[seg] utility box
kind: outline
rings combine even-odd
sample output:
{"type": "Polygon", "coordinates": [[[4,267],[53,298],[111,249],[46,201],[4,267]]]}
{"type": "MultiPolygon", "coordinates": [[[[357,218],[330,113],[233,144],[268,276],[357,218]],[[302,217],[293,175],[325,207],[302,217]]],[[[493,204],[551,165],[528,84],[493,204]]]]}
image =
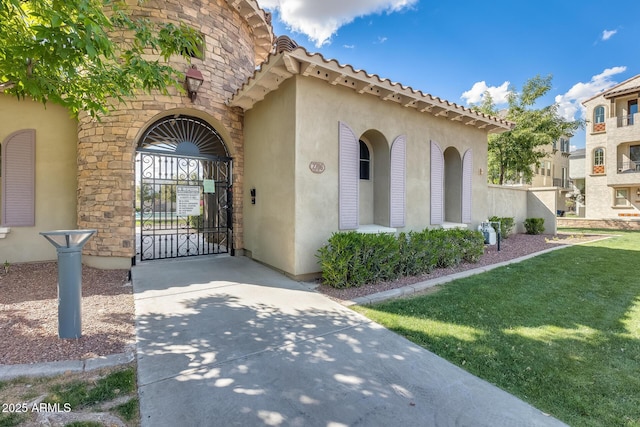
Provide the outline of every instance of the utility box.
{"type": "Polygon", "coordinates": [[[494,229],[490,225],[486,225],[483,229],[483,234],[485,239],[485,243],[491,245],[495,245],[496,243],[496,234],[494,229]]]}
{"type": "Polygon", "coordinates": [[[82,264],[81,260],[83,247],[90,238],[97,230],[58,230],[39,233],[56,247],[58,258],[58,330],[59,338],[81,338],[81,304],[82,264]]]}
{"type": "Polygon", "coordinates": [[[495,245],[498,241],[496,230],[492,224],[496,224],[499,231],[500,227],[500,222],[490,222],[482,222],[478,228],[478,231],[482,232],[485,240],[485,244],[495,245]]]}

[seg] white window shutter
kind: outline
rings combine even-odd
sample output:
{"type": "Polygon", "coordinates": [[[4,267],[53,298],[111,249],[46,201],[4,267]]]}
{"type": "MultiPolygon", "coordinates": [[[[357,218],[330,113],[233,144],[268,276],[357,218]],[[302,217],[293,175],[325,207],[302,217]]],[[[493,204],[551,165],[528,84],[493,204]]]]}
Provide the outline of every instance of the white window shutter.
{"type": "Polygon", "coordinates": [[[462,222],[467,224],[471,222],[472,194],[473,158],[472,149],[468,149],[463,156],[462,173],[462,222]]]}
{"type": "Polygon", "coordinates": [[[442,150],[436,142],[431,141],[431,204],[430,208],[432,225],[441,225],[444,221],[444,158],[442,150]]]}
{"type": "Polygon", "coordinates": [[[8,226],[35,226],[35,130],[28,129],[16,132],[7,137],[4,142],[2,148],[2,224],[8,226]]]}
{"type": "Polygon", "coordinates": [[[357,229],[359,225],[359,141],[352,129],[346,124],[340,121],[339,126],[339,229],[344,230],[357,229]]]}
{"type": "Polygon", "coordinates": [[[396,138],[392,145],[391,150],[390,179],[390,227],[404,227],[406,215],[406,135],[401,135],[396,138]]]}

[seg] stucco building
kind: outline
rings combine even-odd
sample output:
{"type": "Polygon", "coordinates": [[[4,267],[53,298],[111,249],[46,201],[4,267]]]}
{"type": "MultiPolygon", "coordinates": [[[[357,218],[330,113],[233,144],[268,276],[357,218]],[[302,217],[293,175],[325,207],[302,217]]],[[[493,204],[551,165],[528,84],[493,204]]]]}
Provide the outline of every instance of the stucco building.
{"type": "Polygon", "coordinates": [[[585,163],[586,149],[579,149],[572,152],[569,157],[570,169],[569,167],[570,174],[570,178],[572,189],[571,193],[574,195],[575,203],[574,210],[577,215],[581,217],[585,217],[585,200],[584,196],[585,192],[585,178],[586,174],[585,167],[585,163]]]}
{"type": "Polygon", "coordinates": [[[624,219],[635,220],[640,219],[640,116],[638,112],[638,100],[640,96],[640,75],[637,75],[583,102],[589,122],[586,135],[585,167],[586,217],[596,219],[624,219]]]}
{"type": "MultiPolygon", "coordinates": [[[[2,172],[0,260],[19,262],[56,259],[54,250],[38,233],[43,230],[85,228],[98,230],[85,247],[83,258],[87,264],[103,268],[128,268],[132,263],[152,259],[215,253],[245,254],[295,277],[317,273],[316,251],[333,233],[344,229],[365,232],[419,230],[428,227],[475,226],[496,212],[490,212],[486,175],[488,133],[508,130],[511,124],[427,94],[306,51],[287,38],[274,38],[269,15],[253,0],[202,0],[184,3],[173,0],[157,1],[132,6],[134,13],[168,22],[185,22],[202,33],[204,56],[191,59],[204,80],[195,99],[175,89],[167,95],[139,95],[97,122],[85,114],[74,120],[59,106],[37,104],[0,95],[2,172]]],[[[183,58],[173,58],[171,65],[186,72],[191,67],[183,58]]]]}
{"type": "Polygon", "coordinates": [[[566,211],[566,199],[568,194],[571,190],[570,175],[570,164],[569,160],[570,152],[570,139],[567,137],[562,137],[550,145],[543,148],[547,155],[540,161],[540,167],[533,167],[533,174],[530,186],[534,188],[545,187],[553,187],[557,188],[557,207],[559,211],[566,211]]]}

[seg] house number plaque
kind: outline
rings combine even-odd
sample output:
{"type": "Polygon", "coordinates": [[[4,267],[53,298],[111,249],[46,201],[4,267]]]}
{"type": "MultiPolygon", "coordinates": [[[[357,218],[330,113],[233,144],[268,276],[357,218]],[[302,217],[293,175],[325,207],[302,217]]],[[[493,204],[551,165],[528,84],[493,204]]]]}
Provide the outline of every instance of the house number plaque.
{"type": "Polygon", "coordinates": [[[310,170],[314,173],[319,174],[323,173],[325,170],[325,165],[323,162],[319,162],[313,161],[314,162],[310,162],[309,166],[310,170]]]}

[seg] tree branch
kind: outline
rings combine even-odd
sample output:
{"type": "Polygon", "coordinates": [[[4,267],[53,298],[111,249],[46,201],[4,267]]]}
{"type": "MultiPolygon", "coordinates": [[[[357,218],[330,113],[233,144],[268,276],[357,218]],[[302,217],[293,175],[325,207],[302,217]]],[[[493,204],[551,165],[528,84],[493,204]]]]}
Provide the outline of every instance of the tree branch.
{"type": "Polygon", "coordinates": [[[15,86],[15,83],[11,81],[7,81],[9,82],[0,83],[0,93],[4,92],[6,90],[10,89],[15,86]]]}

